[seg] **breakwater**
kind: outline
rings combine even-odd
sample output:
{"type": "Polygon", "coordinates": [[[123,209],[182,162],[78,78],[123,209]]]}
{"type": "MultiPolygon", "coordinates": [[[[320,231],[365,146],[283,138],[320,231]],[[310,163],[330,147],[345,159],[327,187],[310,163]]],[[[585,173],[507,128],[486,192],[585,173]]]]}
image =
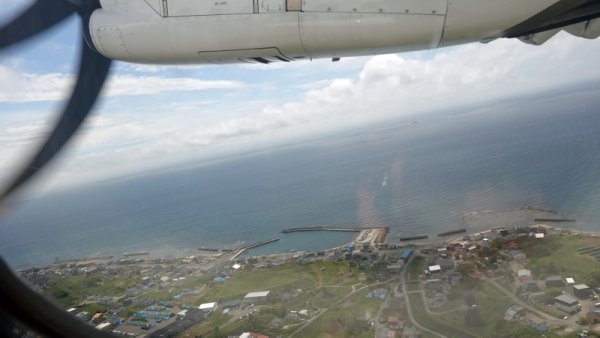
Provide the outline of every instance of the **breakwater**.
{"type": "Polygon", "coordinates": [[[359,232],[365,230],[381,229],[383,227],[358,227],[354,228],[334,227],[325,227],[317,226],[315,227],[306,227],[288,228],[281,231],[283,233],[303,232],[316,231],[329,231],[350,232],[359,232]]]}
{"type": "Polygon", "coordinates": [[[576,220],[574,219],[568,219],[564,218],[560,219],[542,218],[537,218],[533,220],[536,222],[576,222],[576,220]]]}
{"type": "Polygon", "coordinates": [[[201,251],[214,252],[229,252],[234,251],[233,249],[221,248],[213,248],[201,247],[197,250],[201,251]]]}
{"type": "Polygon", "coordinates": [[[401,237],[400,236],[399,241],[407,241],[423,239],[427,239],[429,237],[426,235],[416,235],[414,236],[401,237]]]}
{"type": "Polygon", "coordinates": [[[438,234],[440,237],[452,235],[466,232],[467,230],[464,228],[460,228],[462,229],[457,229],[444,232],[438,234]]]}
{"type": "Polygon", "coordinates": [[[124,257],[135,256],[147,255],[150,253],[147,251],[139,251],[141,252],[127,253],[128,252],[123,253],[123,255],[124,257]]]}
{"type": "Polygon", "coordinates": [[[274,238],[269,240],[263,241],[245,246],[237,250],[234,254],[230,259],[232,261],[247,251],[247,250],[261,246],[280,240],[279,238],[274,238]]]}

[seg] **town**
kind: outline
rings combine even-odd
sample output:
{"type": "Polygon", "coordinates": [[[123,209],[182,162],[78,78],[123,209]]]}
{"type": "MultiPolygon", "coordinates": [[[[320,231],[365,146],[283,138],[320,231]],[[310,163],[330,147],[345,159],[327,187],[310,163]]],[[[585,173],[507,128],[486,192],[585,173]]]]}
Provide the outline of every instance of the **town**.
{"type": "Polygon", "coordinates": [[[36,289],[54,299],[57,304],[97,329],[134,337],[489,337],[560,337],[600,336],[600,237],[541,224],[523,226],[503,227],[443,240],[436,244],[384,243],[387,228],[360,229],[353,243],[319,252],[297,251],[257,256],[243,256],[244,249],[233,251],[201,251],[196,255],[177,258],[148,258],[145,252],[127,254],[122,257],[93,257],[58,262],[46,267],[23,270],[19,273],[36,289]]]}

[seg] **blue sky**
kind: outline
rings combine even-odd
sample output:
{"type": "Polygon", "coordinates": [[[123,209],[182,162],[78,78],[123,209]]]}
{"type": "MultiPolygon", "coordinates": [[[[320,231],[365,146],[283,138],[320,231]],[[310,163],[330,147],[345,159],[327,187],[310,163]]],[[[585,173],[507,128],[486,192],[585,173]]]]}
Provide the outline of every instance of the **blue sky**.
{"type": "MultiPolygon", "coordinates": [[[[336,63],[324,60],[264,65],[197,66],[161,66],[128,64],[117,62],[93,116],[66,152],[44,175],[43,185],[51,187],[94,180],[171,165],[185,161],[199,161],[210,156],[270,145],[293,138],[409,115],[475,102],[490,102],[499,98],[536,92],[600,78],[597,61],[600,56],[600,41],[575,38],[563,32],[542,46],[530,46],[515,40],[500,40],[485,44],[472,44],[431,51],[344,59],[336,63]]],[[[74,79],[79,43],[79,20],[73,18],[49,32],[0,55],[0,167],[0,182],[5,181],[49,128],[74,79]]],[[[7,9],[0,17],[2,22],[21,6],[18,1],[0,1],[7,9]]]]}

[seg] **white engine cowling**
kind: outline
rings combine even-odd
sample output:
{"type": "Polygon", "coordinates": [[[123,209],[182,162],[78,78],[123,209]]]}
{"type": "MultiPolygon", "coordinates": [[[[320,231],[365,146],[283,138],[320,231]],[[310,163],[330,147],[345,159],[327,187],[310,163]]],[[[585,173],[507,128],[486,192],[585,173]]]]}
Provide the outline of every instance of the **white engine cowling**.
{"type": "Polygon", "coordinates": [[[109,58],[142,63],[214,63],[291,61],[305,58],[338,57],[386,53],[426,49],[471,41],[478,41],[520,22],[557,1],[555,0],[503,0],[243,0],[101,0],[102,9],[95,10],[89,21],[91,40],[98,51],[109,58]]]}

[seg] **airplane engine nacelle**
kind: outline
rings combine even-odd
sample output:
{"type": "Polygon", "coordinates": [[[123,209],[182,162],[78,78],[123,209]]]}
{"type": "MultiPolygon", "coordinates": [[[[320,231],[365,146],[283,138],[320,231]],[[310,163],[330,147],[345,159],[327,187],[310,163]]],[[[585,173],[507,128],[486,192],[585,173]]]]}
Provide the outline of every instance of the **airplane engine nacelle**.
{"type": "Polygon", "coordinates": [[[434,48],[469,41],[478,41],[524,20],[558,0],[504,0],[243,0],[101,0],[102,9],[95,10],[89,20],[91,41],[98,51],[109,58],[142,63],[229,63],[236,62],[267,63],[275,61],[290,61],[307,58],[336,57],[387,53],[434,48]]]}

